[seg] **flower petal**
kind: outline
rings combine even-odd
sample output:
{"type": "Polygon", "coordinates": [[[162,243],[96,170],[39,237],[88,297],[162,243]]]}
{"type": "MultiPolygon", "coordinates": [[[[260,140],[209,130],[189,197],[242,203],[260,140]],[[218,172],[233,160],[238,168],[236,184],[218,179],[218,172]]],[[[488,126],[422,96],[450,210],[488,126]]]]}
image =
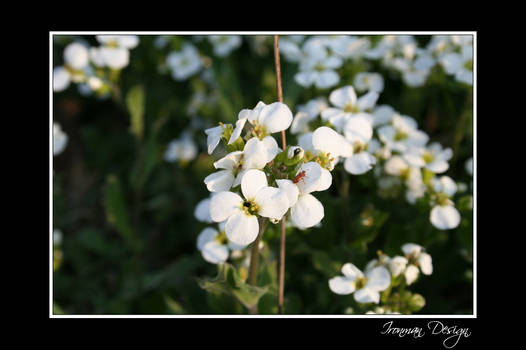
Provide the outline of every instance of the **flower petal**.
{"type": "Polygon", "coordinates": [[[229,217],[225,227],[225,232],[229,240],[236,244],[241,245],[247,245],[253,242],[257,237],[259,229],[259,224],[256,216],[252,215],[248,215],[241,211],[239,211],[229,217]]]}
{"type": "Polygon", "coordinates": [[[364,276],[363,272],[354,265],[355,264],[349,263],[345,263],[342,267],[341,271],[345,277],[350,278],[348,279],[354,280],[358,278],[358,277],[362,277],[364,276]]]}
{"type": "Polygon", "coordinates": [[[361,111],[363,111],[371,108],[375,106],[377,99],[378,101],[379,94],[375,91],[369,91],[368,93],[360,97],[357,102],[358,108],[361,111]]]}
{"type": "Polygon", "coordinates": [[[324,216],[324,208],[322,204],[312,195],[307,193],[308,194],[301,194],[298,198],[297,202],[291,209],[291,219],[293,224],[297,227],[302,229],[307,228],[314,226],[320,222],[324,216]]]}
{"type": "Polygon", "coordinates": [[[421,270],[423,274],[427,275],[431,275],[433,271],[432,260],[431,256],[430,255],[426,253],[422,253],[418,259],[418,262],[421,270]]]}
{"type": "Polygon", "coordinates": [[[206,243],[213,241],[214,239],[218,234],[217,230],[214,229],[210,227],[206,227],[208,228],[203,229],[198,236],[197,241],[197,249],[201,251],[206,243]]]}
{"type": "Polygon", "coordinates": [[[280,189],[281,189],[286,192],[289,203],[289,206],[294,206],[297,201],[299,194],[299,190],[297,186],[290,180],[284,179],[277,179],[276,182],[280,189]]]}
{"type": "Polygon", "coordinates": [[[314,191],[322,191],[326,190],[331,187],[332,181],[332,176],[330,171],[326,169],[322,168],[321,169],[321,175],[319,180],[317,189],[314,191]]]}
{"type": "Polygon", "coordinates": [[[322,168],[318,163],[314,162],[309,162],[303,164],[298,170],[296,174],[297,175],[303,172],[305,172],[303,177],[297,181],[296,185],[301,193],[310,193],[314,191],[317,191],[320,185],[320,180],[322,176],[322,168]]]}
{"type": "Polygon", "coordinates": [[[214,264],[218,264],[224,262],[228,259],[229,255],[229,250],[227,246],[221,244],[216,241],[211,241],[206,243],[203,247],[201,251],[202,256],[206,261],[214,264]]]}
{"type": "Polygon", "coordinates": [[[460,215],[457,209],[453,206],[449,205],[442,206],[436,205],[431,211],[430,216],[430,220],[433,225],[437,228],[443,230],[452,229],[458,226],[460,222],[460,215]]]}
{"type": "Polygon", "coordinates": [[[378,304],[380,300],[380,296],[379,292],[371,288],[365,287],[364,287],[354,293],[354,298],[357,302],[364,303],[374,303],[378,304]]]}
{"type": "Polygon", "coordinates": [[[194,215],[198,221],[210,223],[214,222],[213,221],[210,216],[210,198],[205,198],[198,203],[194,211],[194,215]]]}
{"type": "Polygon", "coordinates": [[[241,181],[241,186],[242,192],[244,196],[247,200],[253,200],[257,194],[259,190],[268,186],[267,178],[264,172],[256,169],[251,169],[246,172],[241,181]]]}
{"type": "Polygon", "coordinates": [[[216,222],[221,222],[225,220],[237,212],[241,212],[240,208],[243,202],[242,198],[238,195],[232,192],[223,191],[225,192],[220,192],[211,198],[210,205],[210,215],[212,219],[216,222]]]}
{"type": "Polygon", "coordinates": [[[328,127],[322,126],[315,130],[312,136],[312,141],[314,148],[318,150],[327,154],[330,153],[334,157],[342,156],[343,157],[349,157],[352,153],[352,147],[348,141],[341,135],[334,130],[328,127]]]}
{"type": "Polygon", "coordinates": [[[389,260],[389,269],[393,277],[396,277],[402,273],[405,269],[407,265],[407,260],[405,257],[397,256],[389,260]]]}
{"type": "Polygon", "coordinates": [[[419,274],[419,270],[416,266],[412,265],[408,265],[404,273],[405,278],[406,280],[406,284],[409,285],[411,284],[418,278],[419,274]]]}
{"type": "Polygon", "coordinates": [[[235,151],[228,154],[214,163],[214,167],[217,169],[224,169],[232,171],[237,164],[238,164],[241,157],[243,153],[242,151],[235,151]]]}
{"type": "Polygon", "coordinates": [[[244,148],[244,169],[261,169],[268,163],[270,155],[266,143],[254,137],[247,141],[244,148]]]}
{"type": "Polygon", "coordinates": [[[329,287],[331,291],[339,295],[347,295],[353,293],[355,290],[355,283],[354,281],[347,278],[345,277],[339,276],[333,278],[329,280],[329,287]]]}
{"type": "Polygon", "coordinates": [[[344,167],[350,174],[359,175],[368,172],[376,162],[376,158],[367,152],[359,152],[361,153],[354,154],[350,157],[346,158],[344,163],[344,167]]]}
{"type": "Polygon", "coordinates": [[[374,268],[369,271],[366,276],[367,278],[367,282],[366,287],[372,289],[376,291],[382,291],[388,288],[391,282],[391,276],[388,271],[385,267],[380,266],[375,268],[374,268]]]}
{"type": "Polygon", "coordinates": [[[348,104],[354,105],[357,99],[355,91],[352,86],[346,86],[332,91],[329,97],[330,102],[335,106],[342,109],[348,104]]]}
{"type": "Polygon", "coordinates": [[[357,116],[349,118],[345,125],[344,130],[345,137],[352,143],[358,141],[365,144],[370,140],[373,134],[372,124],[371,121],[362,116],[357,116]]]}
{"type": "Polygon", "coordinates": [[[216,192],[227,191],[231,188],[234,181],[234,176],[230,170],[221,170],[208,175],[204,180],[205,185],[206,183],[207,189],[211,192],[216,192]]]}
{"type": "MultiPolygon", "coordinates": [[[[245,118],[241,118],[236,121],[236,126],[232,133],[232,134],[228,142],[228,144],[232,144],[241,134],[243,130],[245,124],[247,120],[246,116],[245,118]]],[[[241,114],[244,110],[243,110],[239,113],[241,114]]]]}
{"type": "Polygon", "coordinates": [[[401,249],[406,256],[410,255],[414,255],[418,256],[421,252],[423,249],[423,247],[417,244],[411,243],[405,243],[401,248],[401,249]]]}
{"type": "Polygon", "coordinates": [[[293,115],[288,106],[280,102],[276,102],[271,104],[267,105],[261,109],[259,116],[259,122],[264,125],[265,125],[267,132],[272,133],[279,132],[288,128],[291,124],[293,119],[293,115]]]}
{"type": "Polygon", "coordinates": [[[255,201],[260,207],[259,215],[265,217],[276,219],[281,219],[285,214],[290,207],[287,192],[283,190],[273,187],[265,187],[258,191],[256,196],[255,201]]]}

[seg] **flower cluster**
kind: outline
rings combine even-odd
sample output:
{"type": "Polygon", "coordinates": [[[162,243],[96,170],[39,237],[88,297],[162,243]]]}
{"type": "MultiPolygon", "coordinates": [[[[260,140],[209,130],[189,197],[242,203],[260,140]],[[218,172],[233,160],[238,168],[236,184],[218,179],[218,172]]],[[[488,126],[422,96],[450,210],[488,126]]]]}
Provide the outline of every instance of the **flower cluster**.
{"type": "Polygon", "coordinates": [[[330,92],[328,104],[323,98],[315,99],[300,107],[293,120],[291,132],[298,134],[299,145],[305,150],[307,159],[330,153],[333,161],[320,163],[325,170],[332,170],[341,156],[344,169],[351,174],[358,175],[363,174],[374,168],[374,175],[377,179],[380,194],[399,193],[401,189],[405,189],[405,197],[409,203],[413,204],[419,199],[426,200],[432,209],[430,213],[430,221],[436,227],[443,230],[455,228],[460,223],[460,216],[452,200],[457,188],[455,182],[447,176],[436,177],[448,170],[453,151],[449,148],[444,148],[438,143],[428,143],[430,137],[418,128],[416,121],[411,117],[400,114],[388,105],[375,106],[380,94],[372,89],[358,98],[353,86],[345,86],[330,92]],[[318,146],[320,136],[314,137],[321,134],[323,138],[329,140],[318,146]],[[310,130],[320,124],[325,125],[312,132],[310,130]]]}
{"type": "Polygon", "coordinates": [[[351,263],[344,264],[341,270],[343,276],[337,276],[329,279],[329,287],[331,291],[339,295],[346,295],[353,294],[355,302],[373,305],[382,302],[382,307],[375,307],[374,311],[370,310],[366,314],[381,313],[407,313],[422,308],[426,301],[418,294],[412,294],[405,290],[406,286],[413,284],[418,278],[420,274],[431,275],[433,271],[432,259],[422,246],[412,243],[402,245],[403,256],[390,257],[378,251],[378,258],[367,262],[364,272],[351,263]]]}
{"type": "Polygon", "coordinates": [[[121,70],[129,64],[130,49],[135,48],[139,43],[139,37],[135,35],[97,35],[96,38],[101,45],[97,47],[90,47],[87,43],[76,42],[70,43],[65,49],[63,53],[64,65],[55,67],[53,71],[53,91],[58,92],[63,91],[69,86],[71,82],[77,83],[80,92],[86,95],[94,92],[98,96],[103,97],[108,96],[113,87],[117,81],[121,70]]]}
{"type": "MultiPolygon", "coordinates": [[[[180,81],[184,81],[204,70],[211,65],[210,58],[201,53],[197,46],[193,43],[189,41],[184,41],[178,49],[170,51],[166,57],[166,65],[174,80],[180,81]]],[[[233,35],[212,35],[206,36],[207,40],[212,46],[213,55],[220,58],[224,58],[230,55],[232,51],[240,47],[242,41],[241,36],[233,35]]],[[[170,38],[164,36],[160,36],[155,40],[156,47],[163,48],[168,45],[170,38]]],[[[202,42],[203,36],[194,36],[194,40],[202,42]]]]}
{"type": "MultiPolygon", "coordinates": [[[[361,37],[345,35],[336,36],[312,36],[306,39],[302,36],[291,36],[280,40],[280,50],[287,61],[297,63],[299,70],[295,77],[296,82],[303,87],[309,87],[313,85],[320,89],[326,89],[337,85],[340,80],[340,74],[336,71],[341,68],[347,60],[356,60],[379,61],[385,68],[399,72],[404,82],[409,86],[415,87],[424,85],[434,66],[439,65],[450,75],[454,76],[457,81],[472,85],[473,66],[472,59],[473,54],[472,41],[472,35],[457,35],[449,36],[441,35],[433,36],[429,43],[424,47],[419,47],[418,43],[414,36],[408,35],[385,35],[375,44],[367,37],[361,37]]],[[[359,75],[354,82],[355,86],[359,91],[364,84],[370,90],[379,92],[383,87],[382,80],[376,76],[372,78],[365,75],[359,75]]]]}

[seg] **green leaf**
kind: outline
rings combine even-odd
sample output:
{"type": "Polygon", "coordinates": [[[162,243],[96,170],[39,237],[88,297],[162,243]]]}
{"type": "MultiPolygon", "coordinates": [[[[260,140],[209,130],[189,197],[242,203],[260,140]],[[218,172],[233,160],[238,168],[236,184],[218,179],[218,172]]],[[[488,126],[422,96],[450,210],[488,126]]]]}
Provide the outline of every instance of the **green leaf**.
{"type": "Polygon", "coordinates": [[[184,309],[181,304],[177,302],[173,299],[170,297],[165,295],[164,298],[166,305],[171,313],[177,315],[186,314],[185,310],[184,309]]]}
{"type": "Polygon", "coordinates": [[[144,100],[145,100],[143,87],[140,85],[135,85],[127,94],[126,99],[126,103],[128,110],[130,114],[130,120],[131,124],[130,129],[132,133],[139,139],[142,139],[143,135],[144,122],[143,118],[144,114],[144,100]]]}
{"type": "Polygon", "coordinates": [[[133,249],[140,249],[140,242],[134,230],[131,225],[124,196],[119,179],[114,175],[108,175],[104,191],[103,202],[107,220],[123,238],[128,245],[133,249]]]}
{"type": "Polygon", "coordinates": [[[209,292],[214,293],[223,293],[232,296],[236,299],[248,309],[249,309],[257,305],[261,297],[268,292],[268,286],[262,287],[251,286],[247,284],[242,280],[234,267],[229,264],[225,263],[218,266],[219,272],[217,276],[213,279],[207,278],[199,278],[198,281],[199,286],[209,292]]]}

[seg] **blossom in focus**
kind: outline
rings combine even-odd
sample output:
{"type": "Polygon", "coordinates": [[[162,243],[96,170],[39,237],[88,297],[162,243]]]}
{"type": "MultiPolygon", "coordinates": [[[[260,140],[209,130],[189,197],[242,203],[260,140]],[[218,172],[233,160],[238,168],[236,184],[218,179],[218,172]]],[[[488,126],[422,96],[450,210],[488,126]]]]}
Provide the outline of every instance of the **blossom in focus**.
{"type": "Polygon", "coordinates": [[[273,187],[269,187],[265,173],[259,170],[251,169],[243,176],[241,183],[241,191],[244,197],[232,192],[224,191],[218,193],[212,197],[210,204],[210,214],[212,219],[216,222],[221,222],[226,220],[225,232],[228,239],[234,243],[240,245],[247,245],[253,242],[257,237],[259,230],[258,216],[266,217],[271,219],[280,220],[289,208],[289,202],[286,194],[283,190],[273,187]]]}
{"type": "Polygon", "coordinates": [[[254,109],[244,109],[239,112],[235,128],[227,144],[233,144],[241,134],[246,123],[248,121],[251,127],[250,132],[262,141],[268,135],[288,129],[292,122],[293,118],[292,113],[286,104],[279,102],[275,102],[267,105],[260,100],[254,109]]]}
{"type": "Polygon", "coordinates": [[[316,199],[311,193],[315,191],[321,191],[329,188],[332,182],[332,177],[325,177],[323,170],[319,164],[315,162],[309,162],[302,165],[298,170],[296,174],[297,178],[296,182],[286,179],[278,179],[276,181],[280,189],[284,190],[287,194],[291,211],[291,219],[293,226],[302,229],[310,228],[318,224],[324,218],[324,208],[321,202],[316,199]]]}

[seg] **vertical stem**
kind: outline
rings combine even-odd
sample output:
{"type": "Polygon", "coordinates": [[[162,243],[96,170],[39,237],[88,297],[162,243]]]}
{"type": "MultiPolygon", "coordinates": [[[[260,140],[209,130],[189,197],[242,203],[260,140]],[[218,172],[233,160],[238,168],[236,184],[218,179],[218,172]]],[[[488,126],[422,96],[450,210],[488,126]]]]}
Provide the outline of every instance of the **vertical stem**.
{"type": "MultiPolygon", "coordinates": [[[[260,216],[258,219],[259,226],[259,230],[258,235],[256,239],[253,243],[251,255],[248,280],[250,285],[256,285],[257,269],[259,254],[259,244],[267,223],[266,219],[260,216]]],[[[248,310],[250,314],[257,314],[258,312],[257,305],[252,308],[248,310]]]]}
{"type": "MultiPolygon", "coordinates": [[[[286,222],[286,214],[281,221],[280,253],[279,256],[279,267],[278,290],[278,314],[283,314],[284,285],[285,283],[284,279],[285,273],[285,254],[286,232],[285,228],[286,222]]],[[[276,76],[276,85],[278,101],[283,103],[281,72],[279,48],[279,39],[278,35],[274,35],[274,52],[276,76]]],[[[281,133],[281,137],[282,149],[285,150],[286,146],[286,135],[284,129],[281,133]]]]}
{"type": "MultiPolygon", "coordinates": [[[[276,85],[278,101],[283,103],[282,83],[281,76],[280,56],[279,51],[279,42],[278,35],[274,35],[274,56],[275,60],[276,80],[276,85]]],[[[281,132],[281,138],[282,148],[285,149],[286,145],[286,135],[283,129],[281,132]]]]}
{"type": "Polygon", "coordinates": [[[281,221],[281,229],[280,246],[279,269],[278,292],[278,314],[283,314],[284,287],[285,281],[284,282],[285,270],[285,245],[286,241],[285,236],[286,238],[285,232],[286,216],[284,216],[281,221]]]}

